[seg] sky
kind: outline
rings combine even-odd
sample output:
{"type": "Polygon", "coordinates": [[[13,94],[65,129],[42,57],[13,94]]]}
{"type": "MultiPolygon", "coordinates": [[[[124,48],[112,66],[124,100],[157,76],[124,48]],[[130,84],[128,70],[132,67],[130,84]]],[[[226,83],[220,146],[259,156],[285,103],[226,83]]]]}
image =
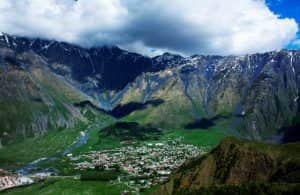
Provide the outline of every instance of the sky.
{"type": "Polygon", "coordinates": [[[171,0],[76,0],[0,0],[0,32],[21,36],[36,37],[47,39],[67,42],[80,45],[84,47],[93,47],[107,45],[117,45],[121,48],[151,56],[159,55],[164,52],[170,52],[184,55],[201,54],[234,55],[239,55],[277,50],[284,48],[293,49],[300,49],[300,35],[299,31],[300,17],[300,0],[171,0]]]}
{"type": "MultiPolygon", "coordinates": [[[[281,16],[281,17],[285,17],[294,18],[298,24],[299,27],[300,23],[300,0],[269,0],[266,2],[269,8],[275,13],[281,16]]],[[[297,35],[297,39],[291,42],[287,45],[285,45],[285,48],[292,49],[300,49],[300,31],[298,31],[297,35]]]]}

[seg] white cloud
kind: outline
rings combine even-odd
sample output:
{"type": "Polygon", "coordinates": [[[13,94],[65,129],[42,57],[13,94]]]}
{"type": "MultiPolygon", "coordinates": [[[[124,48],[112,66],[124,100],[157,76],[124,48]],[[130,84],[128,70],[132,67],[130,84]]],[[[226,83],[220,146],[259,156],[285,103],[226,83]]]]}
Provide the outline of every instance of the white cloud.
{"type": "Polygon", "coordinates": [[[87,46],[106,44],[116,44],[135,51],[152,55],[165,51],[170,51],[189,54],[195,53],[216,54],[241,54],[267,51],[280,49],[294,40],[299,27],[294,19],[282,18],[271,12],[263,0],[196,0],[153,0],[149,1],[133,0],[80,0],[76,2],[72,0],[0,0],[0,31],[18,35],[47,38],[70,42],[87,46]]]}
{"type": "Polygon", "coordinates": [[[0,31],[12,34],[46,38],[77,43],[85,45],[90,45],[97,41],[100,42],[106,43],[118,38],[115,34],[119,32],[123,27],[126,18],[128,14],[126,9],[120,4],[119,0],[104,0],[78,1],[76,4],[75,1],[67,0],[0,0],[0,31]]]}

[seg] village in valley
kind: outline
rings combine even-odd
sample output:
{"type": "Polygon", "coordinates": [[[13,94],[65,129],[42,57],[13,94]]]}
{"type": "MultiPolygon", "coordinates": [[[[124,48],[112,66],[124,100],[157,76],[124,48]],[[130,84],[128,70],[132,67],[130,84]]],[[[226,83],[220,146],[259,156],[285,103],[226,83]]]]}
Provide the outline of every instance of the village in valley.
{"type": "Polygon", "coordinates": [[[118,178],[117,182],[125,184],[131,188],[140,189],[144,189],[165,181],[170,173],[183,164],[188,159],[198,156],[203,151],[194,145],[183,144],[177,140],[175,141],[171,141],[152,143],[152,142],[135,145],[130,145],[108,150],[93,151],[77,156],[73,156],[72,154],[68,154],[74,168],[74,169],[82,171],[87,170],[100,170],[104,171],[119,170],[123,172],[118,178]]]}
{"type": "MultiPolygon", "coordinates": [[[[147,189],[153,186],[161,183],[167,180],[169,175],[176,169],[180,167],[185,161],[204,153],[205,149],[192,145],[182,143],[181,139],[180,139],[157,142],[148,142],[132,143],[122,142],[122,147],[102,150],[94,150],[84,153],[76,155],[72,153],[64,154],[68,161],[74,172],[84,174],[91,171],[93,177],[99,173],[107,173],[110,183],[126,185],[130,193],[138,193],[142,190],[147,189]],[[114,173],[118,173],[116,177],[111,177],[114,173]]],[[[66,177],[64,176],[59,176],[55,173],[51,172],[40,172],[38,173],[25,174],[18,173],[3,174],[0,178],[0,191],[11,188],[28,185],[44,180],[51,177],[66,177]]],[[[78,173],[73,179],[83,179],[84,176],[78,177],[78,173]]]]}
{"type": "Polygon", "coordinates": [[[1,169],[0,170],[0,191],[15,187],[29,185],[34,183],[34,180],[26,176],[24,176],[16,174],[10,174],[7,172],[1,169]]]}

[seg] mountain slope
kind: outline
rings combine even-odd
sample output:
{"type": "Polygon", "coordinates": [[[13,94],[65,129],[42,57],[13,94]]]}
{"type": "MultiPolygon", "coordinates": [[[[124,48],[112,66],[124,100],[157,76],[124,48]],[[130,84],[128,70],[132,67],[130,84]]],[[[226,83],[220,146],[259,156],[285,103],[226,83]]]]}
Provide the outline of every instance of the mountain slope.
{"type": "Polygon", "coordinates": [[[82,48],[78,46],[66,43],[37,39],[33,39],[11,36],[4,34],[0,37],[0,49],[9,51],[21,56],[28,52],[37,57],[44,63],[39,63],[45,71],[57,76],[77,92],[89,96],[89,100],[117,118],[146,124],[150,124],[167,129],[182,128],[188,128],[206,129],[221,122],[232,135],[246,137],[252,139],[279,142],[284,137],[283,141],[287,139],[289,131],[300,124],[299,91],[300,51],[283,51],[241,56],[205,56],[197,55],[189,57],[184,57],[167,53],[157,57],[151,58],[122,50],[116,47],[82,48]]]}
{"type": "Polygon", "coordinates": [[[7,144],[16,140],[40,135],[46,133],[49,129],[68,128],[73,126],[76,121],[82,121],[86,120],[82,115],[79,109],[72,105],[73,103],[88,100],[88,97],[68,84],[64,79],[54,74],[48,69],[47,64],[41,57],[30,51],[19,54],[12,50],[4,48],[0,48],[0,121],[0,145],[7,144]]]}
{"type": "Polygon", "coordinates": [[[187,162],[173,174],[171,176],[168,182],[163,185],[157,192],[159,194],[171,194],[192,193],[196,194],[201,192],[202,187],[221,186],[221,185],[232,186],[238,186],[242,184],[254,182],[259,183],[282,183],[300,183],[300,157],[298,152],[300,148],[299,143],[283,145],[270,145],[259,143],[238,140],[234,138],[227,138],[216,148],[210,153],[187,162]]]}
{"type": "Polygon", "coordinates": [[[271,52],[263,54],[257,54],[237,57],[233,56],[224,57],[218,56],[194,56],[179,60],[177,65],[157,72],[147,73],[140,76],[123,91],[123,95],[120,101],[120,105],[125,105],[131,102],[145,102],[158,99],[164,100],[164,103],[156,107],[146,107],[148,109],[133,111],[128,118],[132,120],[143,118],[146,123],[154,123],[158,125],[166,123],[166,128],[175,128],[193,125],[199,123],[201,129],[201,120],[208,120],[214,122],[215,118],[225,117],[229,121],[228,127],[228,131],[234,134],[260,140],[274,140],[278,139],[273,135],[279,135],[278,130],[299,123],[299,91],[300,83],[299,79],[300,63],[300,51],[282,51],[280,52],[271,52]]]}

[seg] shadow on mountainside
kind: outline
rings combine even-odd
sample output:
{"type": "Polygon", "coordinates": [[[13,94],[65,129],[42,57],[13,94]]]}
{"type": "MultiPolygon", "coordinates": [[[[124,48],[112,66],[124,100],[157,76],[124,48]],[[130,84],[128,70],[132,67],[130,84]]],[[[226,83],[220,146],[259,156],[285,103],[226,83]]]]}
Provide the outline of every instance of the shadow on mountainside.
{"type": "Polygon", "coordinates": [[[229,116],[219,115],[216,116],[211,118],[204,118],[198,119],[190,123],[189,123],[186,125],[185,126],[186,129],[207,129],[215,125],[216,124],[215,122],[220,119],[225,119],[229,118],[229,116]]]}
{"type": "Polygon", "coordinates": [[[94,105],[94,104],[89,101],[84,101],[77,103],[72,104],[77,107],[84,107],[89,106],[99,111],[104,112],[112,116],[117,118],[121,118],[135,111],[140,110],[146,109],[148,105],[153,106],[157,106],[165,102],[161,99],[154,99],[156,100],[151,100],[144,103],[135,102],[131,102],[123,105],[119,105],[112,110],[111,111],[107,111],[94,105]]]}
{"type": "Polygon", "coordinates": [[[157,99],[155,100],[151,100],[144,103],[135,102],[131,102],[127,104],[123,105],[119,105],[113,109],[114,110],[108,112],[108,113],[117,118],[121,118],[135,111],[140,110],[146,109],[149,105],[153,106],[157,106],[163,103],[165,101],[161,99],[157,99]]]}

